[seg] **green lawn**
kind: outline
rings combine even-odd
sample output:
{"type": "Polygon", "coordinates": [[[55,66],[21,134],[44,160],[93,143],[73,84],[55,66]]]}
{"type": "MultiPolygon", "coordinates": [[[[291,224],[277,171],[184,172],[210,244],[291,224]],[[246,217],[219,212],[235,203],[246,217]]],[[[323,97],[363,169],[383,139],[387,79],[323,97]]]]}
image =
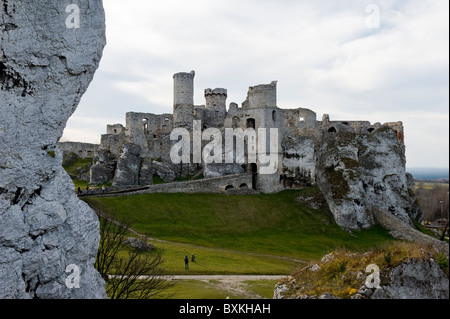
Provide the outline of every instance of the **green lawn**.
{"type": "MultiPolygon", "coordinates": [[[[107,213],[134,218],[133,228],[139,232],[148,234],[152,237],[174,242],[218,249],[218,255],[213,257],[217,262],[225,255],[223,249],[238,252],[266,254],[309,260],[317,260],[326,253],[337,248],[345,248],[353,250],[362,250],[393,240],[387,231],[377,226],[371,229],[349,233],[338,227],[329,211],[314,210],[294,200],[302,191],[287,190],[277,194],[245,195],[197,194],[150,194],[121,197],[99,198],[84,198],[89,204],[97,207],[107,213]]],[[[181,249],[176,253],[185,254],[197,253],[188,249],[181,249]]],[[[313,188],[306,191],[318,191],[313,188]]],[[[230,258],[226,264],[232,263],[230,258]]]]}
{"type": "Polygon", "coordinates": [[[269,299],[273,298],[274,288],[277,282],[273,280],[243,281],[240,285],[242,292],[231,289],[223,289],[225,288],[219,281],[213,280],[206,280],[202,281],[198,280],[176,280],[174,286],[168,289],[156,298],[167,298],[168,296],[172,299],[226,299],[227,297],[231,299],[249,299],[249,293],[253,300],[256,296],[265,299],[269,299]]]}
{"type": "Polygon", "coordinates": [[[279,258],[271,256],[250,254],[245,252],[217,248],[213,248],[179,243],[165,243],[150,241],[155,247],[164,249],[164,257],[165,261],[163,267],[167,274],[176,275],[198,275],[202,274],[207,275],[229,275],[233,274],[260,275],[275,275],[284,274],[288,275],[296,268],[305,266],[308,262],[297,262],[292,260],[279,258]],[[196,257],[196,263],[190,262],[189,266],[189,270],[185,270],[184,257],[186,254],[190,258],[193,253],[196,257]]]}

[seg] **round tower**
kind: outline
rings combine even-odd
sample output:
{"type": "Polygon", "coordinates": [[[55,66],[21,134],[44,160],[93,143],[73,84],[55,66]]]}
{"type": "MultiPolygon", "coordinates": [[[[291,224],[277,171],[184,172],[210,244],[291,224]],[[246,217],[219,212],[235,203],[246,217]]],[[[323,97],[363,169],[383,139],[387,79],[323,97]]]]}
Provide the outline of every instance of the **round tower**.
{"type": "Polygon", "coordinates": [[[183,72],[174,74],[173,78],[174,80],[174,107],[173,111],[174,125],[175,127],[186,126],[192,126],[193,115],[194,107],[194,82],[195,72],[191,71],[190,73],[183,72]]]}
{"type": "Polygon", "coordinates": [[[222,88],[217,88],[215,89],[205,89],[206,109],[210,110],[214,112],[215,112],[216,116],[220,116],[222,117],[226,115],[226,108],[227,90],[222,88]]]}

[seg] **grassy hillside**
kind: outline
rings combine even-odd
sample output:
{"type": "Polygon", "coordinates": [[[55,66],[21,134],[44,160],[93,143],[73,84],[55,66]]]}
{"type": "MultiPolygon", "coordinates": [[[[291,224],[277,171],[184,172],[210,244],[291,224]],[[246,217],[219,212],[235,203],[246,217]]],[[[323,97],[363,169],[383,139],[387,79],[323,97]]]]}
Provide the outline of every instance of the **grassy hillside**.
{"type": "Polygon", "coordinates": [[[89,184],[89,182],[79,179],[80,174],[84,173],[89,172],[90,168],[89,168],[92,163],[93,159],[91,158],[80,158],[73,153],[69,155],[64,156],[63,167],[71,178],[74,183],[75,188],[80,187],[83,189],[89,184]]]}
{"type": "Polygon", "coordinates": [[[246,195],[194,194],[150,194],[122,197],[100,198],[84,198],[89,203],[107,213],[130,217],[134,219],[133,228],[139,232],[148,234],[152,237],[174,242],[235,251],[274,255],[307,260],[315,260],[332,250],[343,248],[359,251],[392,241],[392,237],[384,229],[377,227],[367,230],[349,233],[339,228],[328,210],[315,210],[295,200],[303,192],[318,193],[317,189],[311,188],[303,191],[286,191],[276,194],[246,195]]]}

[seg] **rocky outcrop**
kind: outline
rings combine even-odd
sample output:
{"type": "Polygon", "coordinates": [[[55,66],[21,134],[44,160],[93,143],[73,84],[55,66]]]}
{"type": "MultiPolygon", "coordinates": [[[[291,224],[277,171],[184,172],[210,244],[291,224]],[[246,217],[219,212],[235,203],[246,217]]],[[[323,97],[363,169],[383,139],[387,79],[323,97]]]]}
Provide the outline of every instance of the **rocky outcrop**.
{"type": "Polygon", "coordinates": [[[433,246],[437,249],[444,251],[448,254],[448,245],[445,241],[441,241],[436,238],[432,237],[421,232],[412,227],[407,223],[391,214],[376,207],[374,207],[372,211],[376,222],[386,229],[389,230],[391,235],[395,238],[412,242],[433,246]]]}
{"type": "Polygon", "coordinates": [[[391,270],[386,277],[387,283],[379,288],[373,290],[369,290],[364,286],[360,288],[358,294],[353,298],[388,299],[449,299],[449,279],[442,270],[434,259],[426,260],[418,259],[420,260],[411,259],[391,270]],[[364,291],[367,294],[360,293],[364,291]]]}
{"type": "Polygon", "coordinates": [[[362,134],[352,132],[342,131],[326,135],[318,151],[317,184],[325,197],[337,223],[342,227],[348,229],[368,228],[376,223],[371,210],[374,206],[388,212],[407,223],[412,219],[420,220],[423,214],[419,206],[415,205],[415,199],[411,184],[405,171],[405,160],[404,146],[398,139],[395,131],[388,126],[383,126],[372,133],[362,134]]]}
{"type": "Polygon", "coordinates": [[[113,179],[115,171],[117,164],[117,160],[113,154],[108,150],[98,150],[95,164],[91,166],[90,171],[90,184],[97,185],[102,184],[113,179]]]}
{"type": "Polygon", "coordinates": [[[0,30],[0,227],[0,298],[105,298],[105,284],[94,267],[99,239],[99,224],[96,214],[73,193],[73,183],[62,167],[62,155],[57,146],[67,121],[76,108],[82,95],[86,90],[99,64],[105,42],[105,24],[102,0],[78,1],[76,6],[56,0],[21,1],[17,0],[2,0],[0,30]]]}
{"type": "Polygon", "coordinates": [[[137,145],[129,143],[124,144],[122,153],[117,162],[117,166],[113,182],[113,186],[121,186],[123,187],[137,185],[139,184],[139,173],[141,165],[140,151],[140,147],[137,145]]]}
{"type": "Polygon", "coordinates": [[[316,159],[315,144],[313,139],[308,137],[298,136],[292,135],[294,136],[287,136],[282,140],[283,156],[283,178],[284,187],[307,186],[315,184],[316,166],[316,159]]]}
{"type": "MultiPolygon", "coordinates": [[[[309,266],[302,270],[303,277],[290,277],[276,285],[274,291],[274,299],[339,299],[343,298],[352,299],[449,299],[449,278],[433,257],[407,258],[397,265],[392,267],[379,268],[375,279],[372,271],[364,273],[364,267],[369,264],[366,259],[369,252],[359,256],[353,253],[350,257],[355,264],[359,261],[366,265],[358,271],[350,271],[345,274],[340,272],[340,268],[334,268],[338,275],[327,275],[328,281],[336,281],[341,280],[342,292],[333,284],[334,292],[319,290],[319,294],[305,293],[304,289],[312,281],[321,279],[308,278],[314,274],[318,274],[325,269],[331,270],[327,264],[333,261],[335,255],[331,254],[324,256],[319,264],[309,266]],[[348,276],[353,276],[359,284],[359,288],[351,289],[345,288],[354,280],[348,276]]],[[[337,265],[345,265],[342,259],[337,265]]]]}

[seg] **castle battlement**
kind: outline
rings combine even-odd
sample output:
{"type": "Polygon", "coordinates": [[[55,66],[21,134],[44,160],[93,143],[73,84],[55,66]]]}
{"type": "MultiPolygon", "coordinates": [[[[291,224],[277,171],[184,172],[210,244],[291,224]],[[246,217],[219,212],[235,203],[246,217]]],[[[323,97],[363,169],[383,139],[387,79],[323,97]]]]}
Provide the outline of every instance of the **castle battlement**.
{"type": "MultiPolygon", "coordinates": [[[[193,105],[195,71],[188,73],[177,73],[173,76],[174,82],[174,97],[173,114],[156,114],[128,112],[126,116],[126,127],[108,125],[108,134],[102,136],[102,142],[98,151],[98,159],[91,171],[91,182],[95,184],[105,182],[104,176],[114,176],[113,185],[119,187],[149,184],[155,175],[169,183],[181,176],[201,174],[206,178],[236,174],[253,173],[252,183],[251,187],[256,190],[271,193],[286,189],[318,184],[320,179],[336,177],[341,181],[341,172],[334,169],[348,170],[350,165],[356,166],[361,161],[360,173],[363,169],[384,167],[388,173],[393,166],[383,166],[385,162],[396,161],[400,171],[402,170],[405,150],[402,122],[389,122],[372,124],[368,121],[330,120],[329,114],[324,114],[321,121],[317,121],[317,114],[313,111],[302,107],[286,109],[277,106],[277,81],[249,87],[247,96],[241,107],[232,101],[227,111],[226,104],[228,93],[226,88],[204,89],[205,106],[193,105]],[[218,129],[224,142],[226,129],[240,130],[255,129],[276,130],[278,161],[275,162],[275,174],[257,174],[266,164],[246,153],[244,163],[216,163],[194,162],[192,157],[188,162],[173,164],[169,155],[175,142],[170,136],[174,129],[181,128],[193,135],[194,122],[199,123],[202,132],[210,128],[218,129]],[[327,158],[328,149],[341,143],[349,143],[346,147],[350,151],[327,158]],[[393,158],[386,160],[377,158],[383,148],[390,151],[382,154],[393,158]],[[376,150],[372,155],[365,154],[372,148],[376,150]],[[331,167],[323,173],[324,166],[331,167]],[[335,159],[344,156],[341,161],[335,159]],[[375,163],[373,158],[380,162],[375,163]]],[[[202,140],[200,150],[211,140],[202,140]]],[[[404,181],[403,175],[397,180],[404,181]]],[[[389,172],[389,176],[397,172],[389,172]]],[[[233,141],[233,148],[237,147],[233,141]]],[[[366,184],[372,183],[369,179],[366,184]]]]}

